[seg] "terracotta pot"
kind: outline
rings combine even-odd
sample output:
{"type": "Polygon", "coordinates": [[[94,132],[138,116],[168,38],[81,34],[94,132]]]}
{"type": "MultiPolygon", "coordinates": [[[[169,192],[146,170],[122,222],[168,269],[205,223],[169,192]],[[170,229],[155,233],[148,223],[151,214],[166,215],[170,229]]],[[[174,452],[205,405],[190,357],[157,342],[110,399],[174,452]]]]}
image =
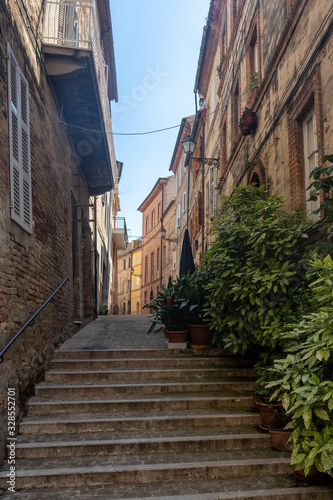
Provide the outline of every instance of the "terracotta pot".
{"type": "Polygon", "coordinates": [[[288,441],[291,435],[291,431],[277,430],[269,430],[269,432],[272,438],[272,443],[274,448],[280,451],[291,451],[292,449],[292,443],[288,441]]]}
{"type": "Polygon", "coordinates": [[[190,340],[190,346],[193,348],[203,349],[206,348],[210,348],[212,344],[213,333],[208,325],[201,325],[189,324],[190,340]]]}
{"type": "Polygon", "coordinates": [[[321,478],[323,474],[320,472],[318,470],[315,466],[316,465],[312,465],[307,476],[305,476],[304,469],[298,470],[297,469],[294,473],[295,477],[301,481],[306,482],[312,482],[316,481],[321,478]]]}
{"type": "Polygon", "coordinates": [[[166,333],[170,343],[180,343],[187,342],[188,338],[188,330],[180,331],[168,331],[167,329],[166,333]]]}
{"type": "Polygon", "coordinates": [[[261,427],[263,430],[278,429],[282,427],[281,421],[282,405],[279,403],[265,404],[267,403],[259,403],[259,410],[261,418],[261,427]]]}
{"type": "Polygon", "coordinates": [[[247,112],[243,112],[243,119],[245,124],[249,126],[251,126],[255,125],[255,119],[256,113],[253,111],[245,111],[247,112]]]}

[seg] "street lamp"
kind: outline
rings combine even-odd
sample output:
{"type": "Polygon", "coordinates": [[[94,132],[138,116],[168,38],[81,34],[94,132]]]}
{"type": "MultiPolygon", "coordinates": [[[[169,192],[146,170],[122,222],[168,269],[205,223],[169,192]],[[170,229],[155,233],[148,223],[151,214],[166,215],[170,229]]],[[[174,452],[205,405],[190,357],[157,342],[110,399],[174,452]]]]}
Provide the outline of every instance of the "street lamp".
{"type": "Polygon", "coordinates": [[[194,151],[196,146],[196,142],[195,141],[191,139],[190,135],[188,134],[187,136],[182,142],[183,147],[185,154],[189,156],[192,160],[199,161],[205,164],[219,168],[220,162],[220,158],[204,158],[194,157],[190,156],[192,155],[194,151]]]}
{"type": "Polygon", "coordinates": [[[166,231],[164,227],[162,225],[161,230],[161,238],[166,241],[175,242],[179,241],[177,240],[179,239],[174,239],[166,238],[166,231]]]}

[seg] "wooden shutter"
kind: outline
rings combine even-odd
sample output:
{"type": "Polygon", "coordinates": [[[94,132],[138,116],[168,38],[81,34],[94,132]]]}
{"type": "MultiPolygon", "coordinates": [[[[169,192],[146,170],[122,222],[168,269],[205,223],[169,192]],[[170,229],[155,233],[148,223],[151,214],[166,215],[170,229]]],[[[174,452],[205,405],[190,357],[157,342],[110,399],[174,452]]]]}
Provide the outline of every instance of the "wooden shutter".
{"type": "Polygon", "coordinates": [[[11,194],[12,218],[28,232],[32,234],[32,207],[31,184],[30,136],[29,119],[29,90],[28,83],[21,71],[17,63],[14,55],[8,43],[8,86],[9,108],[9,134],[11,183],[11,194]]]}

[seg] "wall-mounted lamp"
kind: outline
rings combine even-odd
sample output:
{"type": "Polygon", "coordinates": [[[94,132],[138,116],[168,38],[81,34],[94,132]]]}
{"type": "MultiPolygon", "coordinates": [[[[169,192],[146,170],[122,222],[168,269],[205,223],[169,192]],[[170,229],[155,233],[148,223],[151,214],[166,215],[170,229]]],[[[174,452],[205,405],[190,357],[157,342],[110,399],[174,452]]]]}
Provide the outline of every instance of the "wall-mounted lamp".
{"type": "Polygon", "coordinates": [[[166,238],[166,231],[164,227],[162,225],[161,230],[161,238],[166,241],[175,242],[179,241],[178,240],[177,238],[175,239],[166,238]]]}
{"type": "Polygon", "coordinates": [[[186,155],[190,155],[188,156],[193,160],[202,162],[205,164],[219,168],[220,164],[220,158],[202,158],[189,156],[192,155],[194,151],[196,146],[196,142],[192,140],[189,134],[188,134],[186,138],[182,141],[183,148],[186,155]]]}

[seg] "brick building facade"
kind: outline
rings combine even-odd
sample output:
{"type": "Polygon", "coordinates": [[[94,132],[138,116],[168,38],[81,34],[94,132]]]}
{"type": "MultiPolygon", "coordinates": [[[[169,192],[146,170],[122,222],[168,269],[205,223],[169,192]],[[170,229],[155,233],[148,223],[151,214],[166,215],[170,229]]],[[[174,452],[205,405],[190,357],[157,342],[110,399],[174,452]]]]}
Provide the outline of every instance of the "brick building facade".
{"type": "MultiPolygon", "coordinates": [[[[110,12],[108,2],[94,2],[83,17],[79,6],[64,2],[64,7],[69,14],[63,23],[58,2],[27,1],[5,2],[1,0],[0,7],[0,297],[0,350],[43,303],[65,278],[69,279],[55,297],[9,349],[0,365],[0,461],[4,455],[6,395],[8,386],[16,391],[17,411],[44,372],[56,346],[74,333],[78,328],[96,315],[101,263],[97,258],[97,234],[106,231],[114,204],[113,188],[117,178],[117,168],[111,135],[111,120],[108,100],[117,100],[117,95],[110,12]],[[96,201],[100,200],[105,192],[109,195],[99,214],[106,219],[99,222],[96,201]],[[103,61],[109,66],[108,79],[103,68],[103,61]],[[94,45],[93,31],[102,44],[94,45]]],[[[110,256],[112,244],[107,243],[110,256]]]]}
{"type": "MultiPolygon", "coordinates": [[[[141,301],[142,307],[155,297],[162,285],[162,275],[161,270],[163,262],[163,244],[161,232],[162,226],[161,221],[164,211],[175,197],[175,177],[172,176],[158,179],[150,193],[141,204],[138,209],[142,214],[142,272],[141,301]]],[[[149,312],[145,308],[144,312],[149,312]]]]}

